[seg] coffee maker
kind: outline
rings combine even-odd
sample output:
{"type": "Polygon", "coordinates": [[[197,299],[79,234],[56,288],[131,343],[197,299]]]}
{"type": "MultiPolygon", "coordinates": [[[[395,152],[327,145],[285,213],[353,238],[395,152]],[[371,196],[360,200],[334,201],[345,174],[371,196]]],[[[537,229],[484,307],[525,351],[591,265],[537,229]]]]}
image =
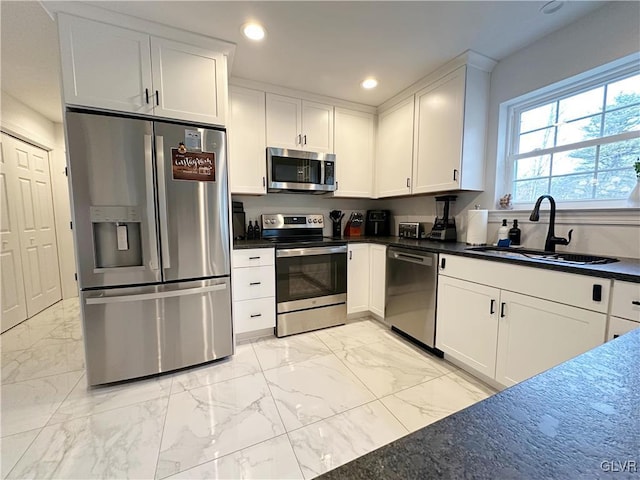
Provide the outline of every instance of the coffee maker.
{"type": "Polygon", "coordinates": [[[329,212],[329,217],[332,222],[332,238],[341,238],[341,226],[344,215],[341,210],[333,210],[329,212]]]}
{"type": "Polygon", "coordinates": [[[450,214],[450,204],[457,199],[457,195],[446,195],[435,197],[436,203],[436,216],[433,227],[427,238],[431,240],[449,242],[453,242],[457,241],[457,235],[454,216],[450,214]]]}

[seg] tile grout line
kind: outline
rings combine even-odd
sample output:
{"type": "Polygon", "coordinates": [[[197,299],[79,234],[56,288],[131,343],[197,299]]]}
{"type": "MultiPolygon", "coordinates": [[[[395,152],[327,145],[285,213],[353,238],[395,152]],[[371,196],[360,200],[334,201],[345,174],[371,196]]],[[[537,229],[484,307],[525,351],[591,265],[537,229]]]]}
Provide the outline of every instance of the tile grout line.
{"type": "MultiPolygon", "coordinates": [[[[169,406],[171,399],[171,388],[169,393],[170,393],[167,397],[166,407],[165,411],[165,415],[158,445],[158,450],[155,468],[154,470],[154,474],[153,478],[156,479],[158,478],[158,469],[161,452],[163,438],[169,411],[169,406]]],[[[175,472],[178,473],[180,472],[175,472]]]]}

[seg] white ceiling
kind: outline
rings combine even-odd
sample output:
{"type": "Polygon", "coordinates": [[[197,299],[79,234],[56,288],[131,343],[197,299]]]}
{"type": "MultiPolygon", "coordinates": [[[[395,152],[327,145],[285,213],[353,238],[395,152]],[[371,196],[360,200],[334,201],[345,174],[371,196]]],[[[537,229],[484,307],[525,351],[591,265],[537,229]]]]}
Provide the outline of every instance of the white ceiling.
{"type": "MultiPolygon", "coordinates": [[[[544,15],[539,11],[546,1],[537,1],[353,2],[326,2],[106,1],[90,2],[95,6],[223,39],[238,44],[231,76],[259,81],[376,106],[467,49],[472,49],[498,61],[553,31],[602,6],[603,1],[569,1],[554,15],[544,15]],[[260,21],[267,29],[266,40],[260,44],[250,42],[241,35],[240,26],[250,20],[260,21]],[[364,91],[358,84],[367,76],[377,76],[380,85],[372,91],[364,91]]],[[[59,88],[59,57],[55,24],[37,1],[0,1],[2,89],[53,121],[62,122],[59,88]]]]}

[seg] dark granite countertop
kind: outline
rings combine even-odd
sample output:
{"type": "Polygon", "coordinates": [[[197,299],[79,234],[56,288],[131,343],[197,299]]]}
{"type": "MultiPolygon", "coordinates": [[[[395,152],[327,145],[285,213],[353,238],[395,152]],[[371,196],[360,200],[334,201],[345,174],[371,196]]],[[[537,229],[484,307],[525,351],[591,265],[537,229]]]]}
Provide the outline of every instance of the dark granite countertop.
{"type": "Polygon", "coordinates": [[[640,478],[640,328],[609,342],[461,411],[327,473],[318,478],[326,479],[463,479],[564,479],[587,478],[640,478]]]}
{"type": "MultiPolygon", "coordinates": [[[[468,246],[464,243],[459,242],[443,243],[426,240],[408,239],[397,237],[363,237],[345,237],[338,239],[325,239],[321,242],[310,242],[307,246],[353,243],[371,243],[408,248],[423,251],[458,255],[487,260],[497,261],[553,270],[640,283],[640,259],[617,257],[621,260],[615,263],[592,265],[561,264],[544,260],[535,259],[524,257],[505,257],[495,252],[483,252],[468,250],[468,246]]],[[[233,249],[259,248],[274,248],[274,243],[264,240],[234,240],[233,249]]],[[[291,246],[300,244],[286,245],[291,246]]]]}

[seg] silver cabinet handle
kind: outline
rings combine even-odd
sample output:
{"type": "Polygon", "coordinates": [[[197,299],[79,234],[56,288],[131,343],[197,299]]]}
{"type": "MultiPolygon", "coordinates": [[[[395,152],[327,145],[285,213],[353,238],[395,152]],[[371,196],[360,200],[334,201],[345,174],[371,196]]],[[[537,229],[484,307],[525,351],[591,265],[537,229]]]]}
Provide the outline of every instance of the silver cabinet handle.
{"type": "Polygon", "coordinates": [[[153,174],[152,151],[152,135],[144,135],[145,165],[145,177],[146,199],[146,209],[148,228],[149,243],[150,253],[149,251],[150,258],[149,265],[152,270],[158,270],[159,266],[158,261],[157,223],[156,225],[153,174]]]}
{"type": "Polygon", "coordinates": [[[298,133],[297,140],[296,144],[301,145],[302,143],[302,136],[303,135],[299,134],[298,133]]]}
{"type": "Polygon", "coordinates": [[[162,136],[156,136],[156,150],[158,181],[158,198],[160,222],[160,229],[162,252],[162,263],[163,269],[170,268],[170,258],[168,228],[167,201],[166,190],[165,165],[164,152],[164,144],[162,136]]]}
{"type": "Polygon", "coordinates": [[[304,142],[303,143],[305,146],[307,143],[307,135],[305,135],[307,134],[303,135],[304,142]]]}
{"type": "Polygon", "coordinates": [[[261,285],[261,282],[250,282],[249,285],[252,286],[261,285]]]}
{"type": "Polygon", "coordinates": [[[264,175],[262,178],[262,181],[263,187],[266,187],[266,179],[264,175]]]}
{"type": "Polygon", "coordinates": [[[262,258],[259,256],[252,256],[254,257],[249,257],[249,260],[256,260],[262,258]]]}
{"type": "Polygon", "coordinates": [[[453,181],[457,181],[457,177],[458,171],[459,170],[455,169],[453,171],[453,181]]]}
{"type": "Polygon", "coordinates": [[[407,178],[407,180],[406,184],[407,188],[410,188],[410,178],[407,178]]]}
{"type": "Polygon", "coordinates": [[[145,93],[146,103],[148,106],[149,102],[149,89],[147,88],[145,88],[145,93]]]}
{"type": "Polygon", "coordinates": [[[261,317],[263,315],[261,314],[251,314],[250,317],[251,318],[261,317]]]}
{"type": "Polygon", "coordinates": [[[159,100],[159,92],[157,89],[155,92],[156,101],[156,105],[158,106],[160,105],[159,100]]]}
{"type": "Polygon", "coordinates": [[[496,303],[495,299],[491,299],[490,304],[490,313],[491,315],[495,313],[495,303],[496,303]]]}
{"type": "Polygon", "coordinates": [[[169,291],[165,292],[150,293],[100,297],[90,297],[86,299],[85,304],[90,305],[117,303],[147,300],[153,300],[183,296],[199,294],[227,289],[227,284],[224,283],[211,286],[169,291]]]}
{"type": "Polygon", "coordinates": [[[349,260],[352,260],[352,257],[353,251],[349,251],[349,260]]]}

